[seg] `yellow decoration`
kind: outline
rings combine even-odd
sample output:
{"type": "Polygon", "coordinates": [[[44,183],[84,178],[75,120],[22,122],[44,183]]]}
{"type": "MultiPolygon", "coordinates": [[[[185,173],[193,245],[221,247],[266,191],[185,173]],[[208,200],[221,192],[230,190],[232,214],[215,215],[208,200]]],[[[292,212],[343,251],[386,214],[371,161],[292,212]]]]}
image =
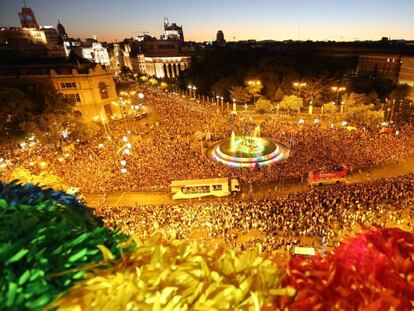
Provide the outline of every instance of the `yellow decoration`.
{"type": "Polygon", "coordinates": [[[85,280],[81,281],[71,288],[68,295],[55,302],[52,306],[56,306],[61,310],[181,310],[235,310],[239,309],[248,310],[259,310],[265,304],[272,303],[276,295],[285,294],[293,295],[294,291],[281,288],[281,279],[286,273],[271,260],[262,254],[260,248],[239,254],[224,245],[214,248],[205,248],[195,241],[191,243],[174,239],[166,240],[158,234],[149,239],[142,240],[136,237],[131,238],[137,247],[130,252],[122,255],[120,261],[116,262],[109,261],[112,257],[109,251],[104,246],[99,246],[104,256],[108,261],[103,264],[108,265],[108,269],[96,269],[86,275],[85,280]]]}

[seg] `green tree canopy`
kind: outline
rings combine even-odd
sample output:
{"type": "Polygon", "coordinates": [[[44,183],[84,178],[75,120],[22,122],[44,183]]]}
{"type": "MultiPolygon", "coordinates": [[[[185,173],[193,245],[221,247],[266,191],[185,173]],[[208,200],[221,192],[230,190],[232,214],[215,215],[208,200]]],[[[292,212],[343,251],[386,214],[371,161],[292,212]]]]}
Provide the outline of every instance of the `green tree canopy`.
{"type": "Polygon", "coordinates": [[[323,83],[321,79],[312,79],[306,81],[306,87],[305,87],[301,89],[301,93],[306,102],[312,101],[314,105],[315,104],[319,101],[320,101],[323,95],[323,93],[326,89],[326,85],[323,83]]]}
{"type": "Polygon", "coordinates": [[[12,130],[17,130],[19,123],[29,118],[30,114],[35,108],[35,103],[27,97],[23,92],[18,89],[14,88],[0,88],[0,107],[1,105],[0,114],[0,131],[2,132],[7,129],[12,130]]]}
{"type": "Polygon", "coordinates": [[[374,128],[380,124],[384,119],[384,111],[375,111],[373,103],[368,105],[361,105],[348,108],[346,112],[346,119],[351,122],[357,124],[355,125],[363,126],[367,128],[374,128]]]}
{"type": "Polygon", "coordinates": [[[273,97],[275,101],[279,102],[283,99],[286,94],[285,93],[282,89],[281,87],[278,87],[276,91],[275,92],[273,97]]]}
{"type": "Polygon", "coordinates": [[[291,96],[285,96],[282,100],[279,105],[280,109],[285,110],[289,112],[293,112],[294,111],[298,112],[301,110],[299,109],[303,107],[303,99],[298,97],[294,95],[289,95],[291,96]]]}
{"type": "Polygon", "coordinates": [[[323,104],[323,109],[324,113],[333,113],[337,112],[337,105],[334,103],[328,103],[324,105],[323,104]]]}
{"type": "Polygon", "coordinates": [[[251,96],[248,91],[244,88],[240,86],[233,86],[229,91],[232,99],[236,100],[237,103],[242,104],[249,102],[251,98],[251,96]]]}
{"type": "Polygon", "coordinates": [[[259,113],[268,113],[272,111],[274,107],[273,106],[270,100],[265,99],[263,98],[259,98],[256,103],[255,106],[255,110],[259,113]]]}

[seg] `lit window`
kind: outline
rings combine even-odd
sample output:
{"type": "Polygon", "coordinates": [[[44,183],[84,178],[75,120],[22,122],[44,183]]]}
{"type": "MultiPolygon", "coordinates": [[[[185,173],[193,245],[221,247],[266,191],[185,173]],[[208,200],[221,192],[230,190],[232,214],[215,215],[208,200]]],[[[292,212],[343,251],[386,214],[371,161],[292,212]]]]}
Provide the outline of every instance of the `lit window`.
{"type": "Polygon", "coordinates": [[[68,82],[66,83],[60,83],[61,88],[77,89],[76,88],[76,83],[74,82],[68,82]]]}

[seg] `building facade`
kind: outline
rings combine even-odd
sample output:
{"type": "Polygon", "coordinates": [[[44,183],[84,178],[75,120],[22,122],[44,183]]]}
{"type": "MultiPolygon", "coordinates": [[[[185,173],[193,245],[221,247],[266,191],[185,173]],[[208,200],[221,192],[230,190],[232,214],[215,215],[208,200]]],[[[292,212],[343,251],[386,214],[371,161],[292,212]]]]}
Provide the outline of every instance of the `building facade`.
{"type": "Polygon", "coordinates": [[[403,56],[401,59],[401,66],[398,81],[398,83],[403,84],[407,84],[410,88],[408,96],[407,95],[408,99],[414,101],[414,56],[403,56]]]}
{"type": "Polygon", "coordinates": [[[25,65],[4,65],[0,66],[0,80],[14,80],[12,79],[45,81],[51,83],[55,90],[65,96],[73,99],[76,103],[74,110],[74,115],[86,121],[107,121],[112,117],[121,116],[120,108],[117,103],[118,98],[113,77],[113,72],[104,68],[98,64],[93,68],[89,65],[83,66],[76,66],[72,64],[62,63],[61,65],[49,64],[25,65]]]}
{"type": "Polygon", "coordinates": [[[191,57],[183,53],[178,40],[149,40],[141,43],[142,47],[142,54],[138,56],[138,60],[140,73],[159,78],[174,78],[180,76],[182,72],[188,68],[191,61],[191,57]]]}
{"type": "Polygon", "coordinates": [[[99,64],[84,73],[79,73],[77,69],[72,69],[71,73],[60,73],[54,70],[50,70],[50,74],[49,78],[55,89],[60,93],[67,97],[73,98],[76,102],[75,109],[75,115],[87,121],[93,121],[102,120],[106,121],[113,116],[121,114],[120,107],[114,102],[118,99],[112,72],[103,68],[99,64]]]}
{"type": "Polygon", "coordinates": [[[372,55],[360,55],[358,59],[357,73],[360,74],[367,73],[386,78],[391,79],[395,82],[399,81],[398,80],[401,64],[401,56],[397,55],[389,54],[374,54],[372,55]]]}
{"type": "Polygon", "coordinates": [[[106,66],[110,66],[110,62],[109,55],[107,49],[103,47],[101,43],[94,39],[87,39],[85,42],[81,42],[75,46],[74,51],[80,56],[92,62],[106,66]]]}
{"type": "Polygon", "coordinates": [[[184,37],[183,28],[182,26],[178,26],[175,22],[170,24],[168,18],[164,16],[164,34],[161,35],[161,39],[164,40],[178,40],[184,42],[184,37]]]}
{"type": "Polygon", "coordinates": [[[21,11],[21,12],[18,13],[18,15],[20,19],[21,25],[24,28],[28,28],[39,29],[39,26],[36,20],[34,13],[32,9],[28,7],[23,7],[21,11]]]}
{"type": "Polygon", "coordinates": [[[376,76],[390,79],[399,84],[406,84],[410,87],[408,96],[406,97],[410,100],[414,100],[414,56],[404,56],[396,54],[374,54],[370,55],[360,55],[358,61],[357,74],[363,74],[368,73],[376,76]]]}

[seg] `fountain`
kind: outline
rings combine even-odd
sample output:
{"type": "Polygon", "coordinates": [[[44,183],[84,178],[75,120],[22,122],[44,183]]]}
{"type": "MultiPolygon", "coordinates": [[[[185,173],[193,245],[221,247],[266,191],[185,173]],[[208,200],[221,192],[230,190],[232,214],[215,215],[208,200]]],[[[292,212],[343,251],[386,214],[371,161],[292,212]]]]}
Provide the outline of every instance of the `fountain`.
{"type": "Polygon", "coordinates": [[[257,125],[253,131],[252,136],[255,137],[260,137],[260,125],[257,125]]]}
{"type": "Polygon", "coordinates": [[[233,151],[235,150],[235,142],[236,140],[235,133],[233,130],[231,134],[230,145],[230,150],[233,151]]]}
{"type": "Polygon", "coordinates": [[[236,136],[234,131],[232,131],[230,138],[216,143],[209,147],[206,154],[209,159],[234,167],[258,167],[267,165],[284,160],[289,157],[289,148],[283,144],[267,138],[260,137],[260,126],[257,126],[251,136],[236,136]]]}

